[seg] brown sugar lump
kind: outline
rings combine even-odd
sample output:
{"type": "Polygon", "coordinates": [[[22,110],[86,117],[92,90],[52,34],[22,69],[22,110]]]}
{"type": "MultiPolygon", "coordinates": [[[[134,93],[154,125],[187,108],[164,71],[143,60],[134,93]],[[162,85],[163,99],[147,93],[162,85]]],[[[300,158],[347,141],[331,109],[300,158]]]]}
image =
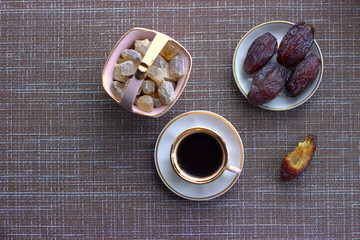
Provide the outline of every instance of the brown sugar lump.
{"type": "Polygon", "coordinates": [[[154,96],[153,101],[155,109],[157,107],[159,107],[163,105],[159,98],[155,98],[154,96]]]}
{"type": "Polygon", "coordinates": [[[174,89],[172,83],[168,81],[164,81],[160,86],[158,90],[159,98],[162,103],[166,104],[170,104],[172,101],[174,97],[174,89]]]}
{"type": "Polygon", "coordinates": [[[126,61],[121,57],[119,57],[118,61],[117,59],[117,64],[120,64],[126,61]]]}
{"type": "Polygon", "coordinates": [[[170,62],[170,76],[173,78],[177,78],[185,74],[184,60],[179,56],[175,56],[170,62]]]}
{"type": "Polygon", "coordinates": [[[150,77],[159,87],[161,84],[164,80],[165,72],[159,68],[154,65],[151,65],[147,71],[146,73],[148,77],[150,77]]]}
{"type": "Polygon", "coordinates": [[[137,102],[137,107],[141,110],[146,111],[144,112],[149,112],[153,111],[154,106],[153,99],[151,96],[147,95],[142,95],[144,96],[140,96],[137,102]]]}
{"type": "Polygon", "coordinates": [[[144,39],[146,40],[136,40],[134,46],[135,44],[135,51],[136,51],[142,55],[143,56],[144,56],[149,47],[151,43],[148,39],[144,39]]]}
{"type": "Polygon", "coordinates": [[[160,101],[159,96],[159,95],[157,91],[156,91],[149,96],[152,96],[153,98],[154,106],[155,108],[158,107],[162,106],[164,104],[160,101]]]}
{"type": "Polygon", "coordinates": [[[129,76],[124,76],[122,73],[122,72],[120,64],[115,64],[113,74],[113,79],[117,81],[119,81],[125,83],[129,78],[129,76]]]}
{"type": "Polygon", "coordinates": [[[170,76],[170,63],[164,58],[160,55],[159,55],[154,62],[154,65],[161,69],[161,70],[165,72],[164,79],[164,80],[169,81],[176,82],[178,79],[170,76]]]}
{"type": "Polygon", "coordinates": [[[155,91],[155,82],[151,80],[144,80],[142,86],[142,90],[144,94],[149,95],[153,94],[155,91]]]}
{"type": "Polygon", "coordinates": [[[159,68],[163,70],[167,68],[167,63],[168,63],[166,59],[165,59],[160,55],[158,55],[153,64],[159,68]]]}
{"type": "Polygon", "coordinates": [[[167,60],[169,61],[178,54],[178,52],[176,48],[174,47],[172,43],[168,42],[167,42],[165,46],[163,48],[160,54],[167,60]]]}
{"type": "Polygon", "coordinates": [[[142,58],[141,54],[138,52],[132,49],[125,49],[121,54],[122,58],[126,61],[130,60],[137,64],[139,64],[141,62],[142,58]]]}
{"type": "Polygon", "coordinates": [[[121,101],[122,98],[124,93],[124,84],[121,83],[117,81],[113,81],[111,85],[111,90],[116,97],[118,101],[121,101]]]}
{"type": "Polygon", "coordinates": [[[120,64],[118,65],[120,65],[120,69],[121,75],[126,76],[132,76],[136,71],[136,66],[133,61],[128,60],[130,61],[126,61],[120,64]]]}

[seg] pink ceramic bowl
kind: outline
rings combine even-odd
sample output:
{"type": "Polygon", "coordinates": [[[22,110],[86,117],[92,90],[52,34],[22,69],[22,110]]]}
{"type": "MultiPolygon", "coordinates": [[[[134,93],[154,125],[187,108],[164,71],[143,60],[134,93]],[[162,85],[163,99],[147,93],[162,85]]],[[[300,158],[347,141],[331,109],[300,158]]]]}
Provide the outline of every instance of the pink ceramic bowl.
{"type": "MultiPolygon", "coordinates": [[[[113,73],[114,67],[123,50],[131,48],[132,50],[134,47],[135,40],[141,40],[146,39],[153,40],[156,35],[160,33],[152,30],[141,28],[134,28],[130,30],[120,39],[112,50],[105,64],[102,74],[102,83],[103,87],[110,97],[120,104],[120,100],[112,93],[111,89],[111,85],[113,81],[113,73]]],[[[134,104],[132,104],[132,109],[129,110],[138,114],[153,117],[158,117],[168,111],[177,100],[181,94],[184,89],[186,84],[189,77],[192,66],[192,59],[189,53],[181,44],[174,40],[175,39],[170,38],[170,42],[177,48],[179,55],[184,59],[185,73],[183,76],[179,77],[175,90],[175,96],[173,101],[169,104],[163,105],[155,109],[151,112],[146,112],[141,110],[134,104]]]]}

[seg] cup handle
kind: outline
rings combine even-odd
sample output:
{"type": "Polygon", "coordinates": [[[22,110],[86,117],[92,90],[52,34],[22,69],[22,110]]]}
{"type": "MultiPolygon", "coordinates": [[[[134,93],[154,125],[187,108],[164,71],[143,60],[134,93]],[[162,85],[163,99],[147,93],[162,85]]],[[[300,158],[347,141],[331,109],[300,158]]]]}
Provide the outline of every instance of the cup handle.
{"type": "Polygon", "coordinates": [[[236,174],[240,174],[241,173],[241,169],[230,165],[228,164],[226,168],[226,170],[230,171],[236,174]]]}

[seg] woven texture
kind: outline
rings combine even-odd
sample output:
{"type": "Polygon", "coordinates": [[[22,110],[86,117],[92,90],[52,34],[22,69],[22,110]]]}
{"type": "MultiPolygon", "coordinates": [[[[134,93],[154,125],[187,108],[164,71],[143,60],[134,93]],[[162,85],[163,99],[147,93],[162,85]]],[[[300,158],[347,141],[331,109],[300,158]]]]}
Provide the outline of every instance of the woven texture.
{"type": "Polygon", "coordinates": [[[360,91],[360,1],[252,1],[120,1],[57,1],[9,0],[1,2],[1,99],[0,236],[5,239],[53,238],[66,239],[246,239],[250,238],[259,239],[360,239],[360,105],[359,101],[360,91]],[[294,22],[305,20],[313,23],[316,30],[315,37],[323,53],[324,63],[323,81],[317,91],[308,102],[293,110],[276,112],[250,106],[237,87],[232,74],[232,58],[236,45],[245,33],[256,25],[273,20],[284,20],[294,22]],[[156,140],[163,127],[174,117],[190,110],[208,110],[226,117],[237,129],[244,143],[245,161],[242,174],[231,190],[218,198],[203,202],[185,200],[172,193],[162,182],[155,169],[153,152],[156,140]],[[105,93],[101,84],[102,70],[109,53],[120,37],[133,27],[145,27],[168,34],[186,47],[193,57],[193,67],[188,84],[177,103],[162,117],[154,119],[132,114],[123,109],[105,93]],[[289,183],[279,180],[279,170],[283,156],[309,133],[318,134],[318,149],[310,165],[301,176],[289,183]]]}

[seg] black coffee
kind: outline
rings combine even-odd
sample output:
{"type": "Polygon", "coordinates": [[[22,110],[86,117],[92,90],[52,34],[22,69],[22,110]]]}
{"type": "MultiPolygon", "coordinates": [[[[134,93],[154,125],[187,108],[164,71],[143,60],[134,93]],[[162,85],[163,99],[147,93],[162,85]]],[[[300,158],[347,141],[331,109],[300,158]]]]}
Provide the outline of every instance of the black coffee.
{"type": "Polygon", "coordinates": [[[179,145],[177,152],[178,163],[181,169],[182,169],[187,173],[196,177],[206,177],[211,175],[217,171],[221,167],[223,154],[222,149],[218,141],[211,136],[207,134],[203,133],[193,133],[182,140],[179,145]]]}

